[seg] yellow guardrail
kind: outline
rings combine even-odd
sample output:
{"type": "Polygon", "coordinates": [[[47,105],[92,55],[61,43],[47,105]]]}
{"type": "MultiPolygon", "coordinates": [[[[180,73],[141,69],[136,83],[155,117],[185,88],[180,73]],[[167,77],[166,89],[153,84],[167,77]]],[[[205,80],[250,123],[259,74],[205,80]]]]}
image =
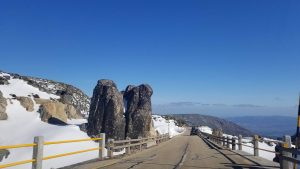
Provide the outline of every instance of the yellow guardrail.
{"type": "Polygon", "coordinates": [[[35,144],[17,144],[19,145],[14,145],[0,146],[0,149],[12,149],[17,148],[32,147],[37,145],[35,144]]]}
{"type": "Polygon", "coordinates": [[[72,143],[76,142],[91,141],[95,141],[102,140],[102,138],[92,138],[90,139],[85,139],[71,140],[56,141],[50,142],[45,142],[44,145],[50,145],[57,144],[72,143]]]}
{"type": "Polygon", "coordinates": [[[0,168],[4,168],[11,167],[24,164],[31,163],[35,161],[34,159],[30,159],[32,160],[27,160],[16,162],[6,164],[2,165],[0,165],[0,168]]]}
{"type": "MultiPolygon", "coordinates": [[[[87,139],[83,139],[71,140],[53,141],[49,142],[44,142],[43,145],[53,145],[69,143],[81,142],[88,141],[95,141],[102,140],[102,138],[91,138],[87,139]]],[[[96,147],[98,148],[94,148],[77,151],[61,154],[44,157],[43,160],[47,160],[61,157],[68,156],[76,154],[98,150],[102,149],[100,148],[102,147],[96,147]]],[[[37,160],[33,159],[29,159],[31,160],[26,160],[15,162],[4,164],[0,165],[0,168],[4,168],[11,167],[24,164],[31,163],[35,162],[37,160]]],[[[33,147],[38,145],[34,143],[30,143],[32,144],[24,144],[12,145],[0,146],[0,149],[13,149],[18,148],[33,147]]]]}
{"type": "Polygon", "coordinates": [[[102,148],[92,148],[90,149],[89,149],[77,151],[72,152],[68,153],[61,154],[49,156],[48,157],[44,157],[43,160],[47,160],[61,157],[68,156],[76,154],[78,154],[86,152],[93,151],[101,149],[102,148]]]}

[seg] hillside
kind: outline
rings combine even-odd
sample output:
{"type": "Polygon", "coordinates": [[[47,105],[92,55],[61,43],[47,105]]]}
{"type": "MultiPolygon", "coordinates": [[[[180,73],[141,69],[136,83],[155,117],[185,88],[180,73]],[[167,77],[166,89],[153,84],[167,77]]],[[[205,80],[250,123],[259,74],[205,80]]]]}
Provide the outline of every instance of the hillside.
{"type": "Polygon", "coordinates": [[[253,135],[253,132],[234,123],[227,120],[212,116],[196,114],[172,114],[171,116],[175,117],[176,118],[181,118],[185,120],[190,126],[207,126],[213,129],[222,129],[224,133],[226,133],[232,135],[240,134],[244,136],[249,136],[253,135]]]}
{"type": "Polygon", "coordinates": [[[296,117],[278,116],[244,116],[242,117],[231,117],[226,119],[230,121],[231,121],[254,132],[264,136],[274,138],[281,137],[286,134],[291,135],[295,134],[297,119],[296,117]]]}
{"type": "MultiPolygon", "coordinates": [[[[69,140],[90,138],[85,131],[81,130],[79,126],[86,126],[90,104],[90,98],[79,89],[71,85],[51,80],[18,75],[19,74],[0,72],[0,145],[14,145],[28,143],[32,143],[35,136],[43,136],[45,141],[50,141],[69,140]]],[[[93,151],[60,158],[52,159],[43,162],[44,168],[49,169],[61,167],[68,165],[93,159],[98,157],[98,151],[93,151]]],[[[44,155],[47,156],[97,147],[99,144],[93,141],[88,141],[54,146],[48,146],[44,148],[44,155]]],[[[0,152],[0,164],[4,164],[8,163],[32,158],[32,149],[24,148],[20,149],[2,149],[0,152]]],[[[152,116],[153,126],[157,134],[165,134],[169,132],[172,137],[183,132],[184,128],[177,126],[175,120],[167,124],[167,120],[160,116],[152,116]]],[[[26,169],[31,168],[31,163],[14,167],[16,169],[26,169]]]]}

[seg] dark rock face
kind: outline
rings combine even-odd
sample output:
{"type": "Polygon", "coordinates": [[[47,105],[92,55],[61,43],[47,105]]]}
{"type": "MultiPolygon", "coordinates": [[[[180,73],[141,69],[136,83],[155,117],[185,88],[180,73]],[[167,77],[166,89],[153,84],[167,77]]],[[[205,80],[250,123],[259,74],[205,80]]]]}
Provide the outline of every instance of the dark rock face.
{"type": "Polygon", "coordinates": [[[124,93],[124,103],[126,107],[125,109],[126,127],[125,129],[126,137],[134,138],[150,136],[151,132],[152,124],[152,116],[151,97],[153,93],[152,89],[149,85],[145,84],[141,85],[136,87],[131,85],[129,85],[126,89],[124,93]]]}
{"type": "Polygon", "coordinates": [[[99,80],[93,92],[93,96],[91,100],[90,111],[88,121],[87,131],[88,135],[94,137],[99,136],[100,133],[106,133],[107,138],[112,138],[117,140],[125,138],[125,121],[123,113],[124,113],[123,98],[122,94],[118,90],[116,84],[110,80],[99,80]]]}

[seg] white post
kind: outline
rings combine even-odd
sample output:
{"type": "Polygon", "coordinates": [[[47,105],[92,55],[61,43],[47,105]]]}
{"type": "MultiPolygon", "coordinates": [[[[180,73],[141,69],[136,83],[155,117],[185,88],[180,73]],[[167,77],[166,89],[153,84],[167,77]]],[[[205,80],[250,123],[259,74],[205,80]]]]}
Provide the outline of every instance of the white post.
{"type": "Polygon", "coordinates": [[[36,136],[38,137],[34,137],[34,144],[35,144],[37,145],[33,146],[33,159],[36,161],[32,162],[32,169],[42,169],[43,152],[44,137],[42,136],[36,136]]]}
{"type": "Polygon", "coordinates": [[[143,140],[141,136],[139,136],[138,139],[140,139],[139,144],[140,142],[139,148],[141,152],[142,150],[142,148],[143,140]]]}
{"type": "Polygon", "coordinates": [[[102,160],[104,159],[104,155],[105,143],[105,133],[100,133],[100,136],[101,140],[99,142],[99,159],[102,160]]]}
{"type": "Polygon", "coordinates": [[[109,139],[108,141],[109,145],[108,150],[108,157],[111,158],[113,157],[113,153],[114,143],[114,139],[109,139]]]}
{"type": "Polygon", "coordinates": [[[239,135],[238,138],[238,145],[239,143],[238,147],[241,152],[242,150],[242,135],[239,135]]]}
{"type": "MultiPolygon", "coordinates": [[[[290,169],[294,168],[292,166],[292,162],[290,162],[286,160],[282,159],[281,161],[280,159],[280,168],[283,169],[290,169]]],[[[286,134],[283,138],[283,148],[291,148],[291,137],[287,135],[286,134]]],[[[282,154],[280,155],[288,157],[292,157],[292,154],[288,152],[282,151],[281,150],[282,154]]]]}
{"type": "Polygon", "coordinates": [[[169,123],[170,125],[170,120],[168,120],[168,134],[170,138],[170,126],[169,123]]]}
{"type": "Polygon", "coordinates": [[[128,143],[127,147],[128,146],[126,149],[126,154],[131,154],[131,139],[128,137],[127,136],[128,143]]]}
{"type": "Polygon", "coordinates": [[[259,149],[257,148],[259,148],[258,144],[259,146],[258,140],[259,142],[259,138],[258,135],[254,135],[253,139],[254,149],[254,156],[259,156],[259,149]]]}

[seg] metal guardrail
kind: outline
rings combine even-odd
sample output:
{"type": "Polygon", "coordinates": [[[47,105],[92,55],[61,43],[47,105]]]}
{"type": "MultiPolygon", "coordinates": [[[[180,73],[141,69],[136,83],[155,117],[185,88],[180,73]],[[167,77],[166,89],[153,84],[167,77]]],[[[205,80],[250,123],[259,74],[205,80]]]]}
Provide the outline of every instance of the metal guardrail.
{"type": "Polygon", "coordinates": [[[33,159],[26,160],[9,163],[0,165],[0,168],[6,168],[25,164],[32,163],[32,168],[35,169],[42,169],[42,161],[67,156],[83,153],[91,151],[99,150],[99,159],[103,159],[104,155],[104,151],[101,151],[104,149],[105,145],[105,134],[101,133],[99,138],[80,139],[74,140],[64,140],[60,141],[44,142],[44,137],[40,136],[34,138],[34,143],[28,144],[8,145],[4,146],[0,146],[0,149],[13,149],[20,148],[33,147],[33,159]],[[99,141],[99,147],[88,149],[77,151],[60,154],[53,155],[45,157],[43,157],[43,147],[49,145],[65,144],[70,143],[80,142],[84,142],[85,141],[99,141]]]}
{"type": "Polygon", "coordinates": [[[201,135],[203,135],[213,142],[222,146],[225,146],[229,149],[231,144],[232,150],[236,150],[236,145],[238,145],[238,150],[242,150],[242,146],[253,148],[254,152],[254,156],[259,156],[259,150],[268,152],[273,153],[279,158],[280,168],[283,169],[292,169],[293,167],[292,163],[296,164],[300,164],[300,160],[294,158],[294,155],[300,155],[300,151],[294,148],[292,148],[291,143],[291,137],[289,136],[285,136],[283,137],[283,141],[273,141],[271,142],[276,142],[276,144],[280,144],[279,150],[278,152],[261,148],[259,148],[259,144],[258,144],[260,140],[258,136],[257,135],[253,136],[253,138],[252,142],[253,146],[250,146],[242,142],[242,137],[240,134],[237,139],[236,137],[231,138],[222,136],[223,137],[213,135],[211,134],[201,132],[201,135]],[[235,142],[238,141],[237,143],[235,142]]]}

